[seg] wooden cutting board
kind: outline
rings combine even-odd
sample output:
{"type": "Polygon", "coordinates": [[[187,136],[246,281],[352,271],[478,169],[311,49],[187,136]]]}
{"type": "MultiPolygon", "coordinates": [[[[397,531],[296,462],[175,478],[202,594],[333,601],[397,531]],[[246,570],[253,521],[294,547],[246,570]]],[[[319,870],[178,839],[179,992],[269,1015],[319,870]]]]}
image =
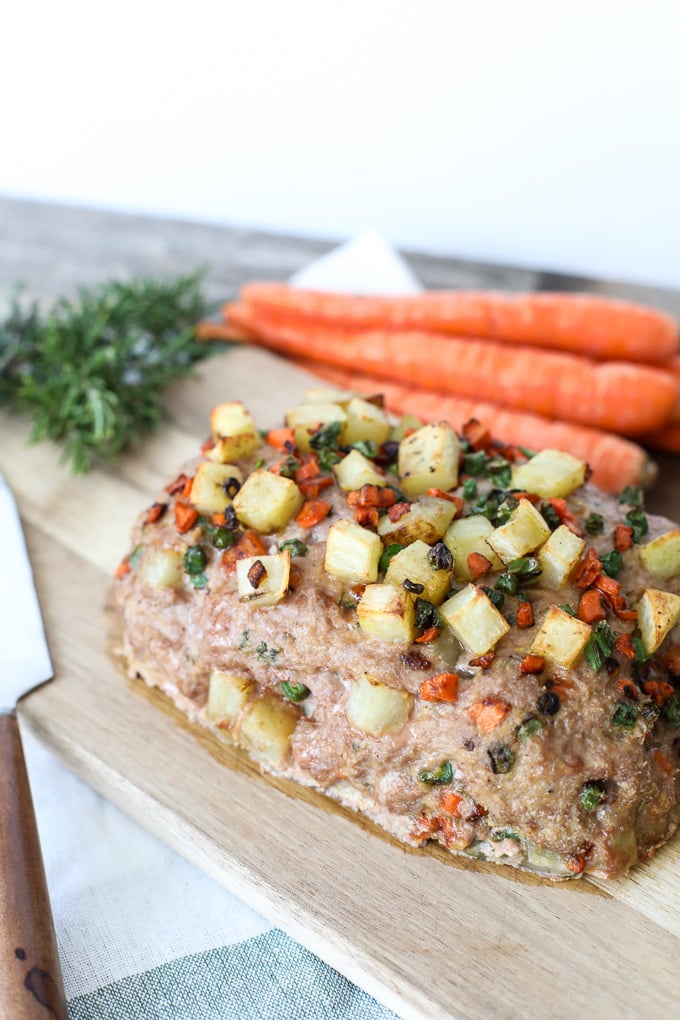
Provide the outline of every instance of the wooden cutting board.
{"type": "Polygon", "coordinates": [[[332,802],[282,781],[267,779],[237,753],[209,734],[192,729],[162,697],[124,679],[113,662],[105,609],[111,574],[127,547],[132,520],[207,434],[209,407],[224,399],[244,399],[263,427],[277,423],[286,407],[300,398],[309,378],[270,355],[256,350],[231,350],[206,364],[200,377],[177,388],[169,400],[176,420],[116,467],[73,479],[59,463],[59,453],[48,444],[27,448],[25,423],[0,417],[0,468],[15,492],[24,521],[57,678],[22,703],[21,718],[74,771],[153,832],[311,950],[404,1017],[531,1018],[671,1016],[677,1008],[680,985],[677,967],[680,931],[680,840],[675,840],[626,879],[610,884],[585,881],[557,884],[452,857],[440,850],[412,851],[332,802]]]}

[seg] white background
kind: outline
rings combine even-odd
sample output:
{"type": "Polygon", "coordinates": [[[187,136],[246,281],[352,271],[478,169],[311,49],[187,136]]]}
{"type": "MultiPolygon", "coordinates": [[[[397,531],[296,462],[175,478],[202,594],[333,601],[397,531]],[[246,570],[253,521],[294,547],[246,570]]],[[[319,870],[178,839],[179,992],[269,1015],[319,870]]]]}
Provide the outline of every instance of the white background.
{"type": "Polygon", "coordinates": [[[93,3],[89,0],[20,0],[2,14],[0,193],[253,226],[340,239],[372,227],[400,246],[680,287],[680,5],[674,0],[497,0],[493,2],[268,0],[93,3]]]}

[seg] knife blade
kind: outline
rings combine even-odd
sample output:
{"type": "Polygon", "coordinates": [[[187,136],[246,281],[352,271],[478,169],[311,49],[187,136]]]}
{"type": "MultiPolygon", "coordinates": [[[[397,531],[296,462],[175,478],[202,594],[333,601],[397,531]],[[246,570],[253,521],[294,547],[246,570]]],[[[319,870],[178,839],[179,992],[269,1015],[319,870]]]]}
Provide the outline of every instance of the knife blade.
{"type": "Polygon", "coordinates": [[[46,1020],[49,1016],[69,1020],[38,833],[15,708],[20,697],[52,677],[53,673],[37,595],[16,504],[4,480],[0,474],[0,1016],[21,1020],[46,1020]]]}

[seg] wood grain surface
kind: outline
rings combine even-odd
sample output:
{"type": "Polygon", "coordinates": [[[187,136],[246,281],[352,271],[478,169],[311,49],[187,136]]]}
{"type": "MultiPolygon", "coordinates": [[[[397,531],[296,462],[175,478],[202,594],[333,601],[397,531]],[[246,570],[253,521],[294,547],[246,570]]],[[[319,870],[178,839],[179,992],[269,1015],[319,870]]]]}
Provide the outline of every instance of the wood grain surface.
{"type": "MultiPolygon", "coordinates": [[[[677,955],[680,937],[680,839],[676,839],[626,879],[611,883],[576,882],[555,884],[434,851],[406,849],[365,821],[310,791],[264,777],[234,749],[207,733],[194,730],[161,696],[123,678],[111,654],[116,632],[108,626],[106,608],[112,571],[126,549],[133,518],[207,433],[207,411],[218,400],[244,399],[263,427],[274,424],[288,405],[300,397],[307,382],[305,376],[266,352],[232,349],[210,362],[195,379],[178,386],[168,399],[175,420],[116,466],[73,479],[59,464],[59,451],[47,444],[27,448],[27,424],[0,416],[0,469],[15,492],[25,527],[57,679],[24,699],[20,717],[67,765],[152,831],[287,932],[404,1017],[600,1018],[674,1015],[678,1001],[677,955]]],[[[70,286],[88,246],[75,228],[90,216],[101,225],[108,216],[33,206],[23,208],[24,221],[39,235],[39,219],[59,220],[61,232],[44,228],[42,239],[53,259],[65,250],[72,262],[70,286]]],[[[672,516],[680,496],[677,459],[664,458],[664,478],[649,505],[672,516]]],[[[139,272],[161,269],[158,253],[142,259],[137,248],[123,263],[139,272]]],[[[30,287],[36,293],[49,293],[53,279],[34,267],[30,287]]],[[[231,232],[185,225],[193,234],[233,243],[231,232]]],[[[284,276],[297,267],[291,258],[275,273],[273,252],[268,269],[248,275],[284,276]]],[[[141,243],[141,221],[129,222],[131,248],[141,243]]],[[[196,253],[192,242],[173,266],[183,270],[196,253]]],[[[16,205],[0,202],[0,214],[16,224],[16,205]]],[[[184,225],[168,225],[169,236],[182,236],[184,225]]],[[[159,223],[150,224],[150,238],[163,236],[159,223]]],[[[3,264],[0,287],[7,283],[7,266],[3,264]]],[[[113,218],[124,234],[124,218],[113,218]]]]}

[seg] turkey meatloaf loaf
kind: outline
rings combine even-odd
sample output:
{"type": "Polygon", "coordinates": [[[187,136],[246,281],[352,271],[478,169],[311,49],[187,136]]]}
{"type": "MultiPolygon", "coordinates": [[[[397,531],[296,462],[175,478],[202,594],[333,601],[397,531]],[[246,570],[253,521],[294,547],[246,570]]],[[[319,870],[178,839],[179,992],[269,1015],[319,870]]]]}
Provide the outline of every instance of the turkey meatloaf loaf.
{"type": "Polygon", "coordinates": [[[225,403],[212,410],[212,439],[136,523],[130,553],[118,568],[116,585],[130,674],[166,692],[189,717],[237,743],[266,769],[313,787],[366,814],[404,842],[419,846],[434,839],[453,852],[527,868],[557,879],[588,873],[612,879],[667,841],[679,822],[680,686],[680,531],[667,520],[645,514],[640,490],[625,489],[618,501],[587,484],[587,465],[560,451],[529,452],[494,442],[481,424],[470,421],[459,438],[447,423],[425,425],[406,419],[393,429],[379,404],[345,392],[309,391],[304,403],[288,412],[286,426],[263,435],[241,403],[225,403]]]}

